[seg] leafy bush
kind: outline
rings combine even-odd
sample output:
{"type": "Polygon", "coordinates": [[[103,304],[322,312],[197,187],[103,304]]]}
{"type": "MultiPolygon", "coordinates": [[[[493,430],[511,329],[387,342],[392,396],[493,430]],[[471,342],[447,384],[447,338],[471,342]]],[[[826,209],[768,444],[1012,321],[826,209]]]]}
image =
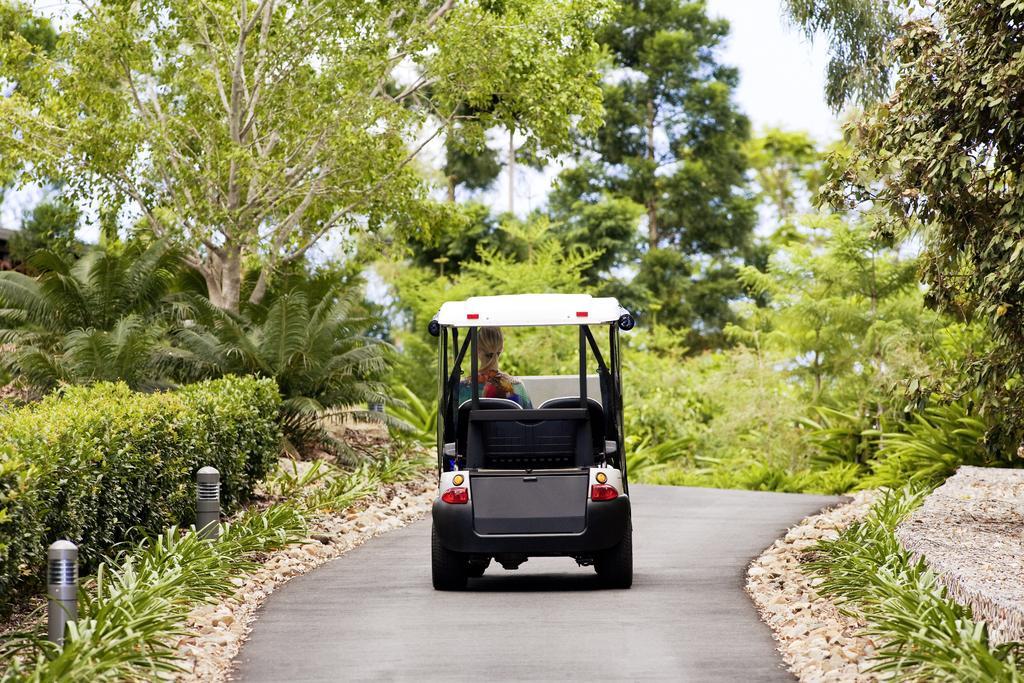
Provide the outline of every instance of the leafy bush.
{"type": "Polygon", "coordinates": [[[276,457],[279,440],[275,419],[280,401],[275,383],[265,380],[232,377],[193,385],[175,393],[137,394],[121,383],[68,388],[26,408],[0,414],[0,430],[5,436],[0,448],[0,610],[9,605],[15,589],[38,583],[49,543],[61,537],[78,543],[84,571],[94,567],[100,557],[122,542],[157,533],[174,524],[191,522],[194,515],[194,476],[197,469],[208,464],[222,472],[222,500],[229,509],[249,496],[276,457]]]}
{"type": "Polygon", "coordinates": [[[817,588],[825,594],[837,598],[845,608],[863,617],[868,623],[868,633],[882,643],[875,656],[875,670],[892,674],[900,681],[1022,681],[1021,665],[1024,661],[1020,642],[991,646],[985,623],[973,621],[970,609],[949,600],[945,589],[921,560],[914,560],[894,537],[895,526],[923,500],[923,490],[888,491],[864,521],[850,526],[835,541],[823,541],[816,548],[817,558],[808,566],[824,580],[817,588]]]}
{"type": "Polygon", "coordinates": [[[437,441],[437,426],[438,402],[436,398],[429,402],[420,399],[412,390],[404,386],[400,386],[395,389],[396,396],[404,404],[392,404],[387,407],[387,413],[396,421],[392,433],[400,438],[405,437],[421,445],[428,447],[434,447],[437,441]]]}

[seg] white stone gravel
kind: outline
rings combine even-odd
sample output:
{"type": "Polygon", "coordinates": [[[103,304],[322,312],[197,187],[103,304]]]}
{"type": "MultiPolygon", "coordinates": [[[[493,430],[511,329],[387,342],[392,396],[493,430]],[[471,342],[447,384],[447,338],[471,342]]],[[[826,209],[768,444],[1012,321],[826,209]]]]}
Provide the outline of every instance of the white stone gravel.
{"type": "Polygon", "coordinates": [[[309,539],[268,555],[260,568],[247,576],[232,580],[239,590],[218,604],[203,605],[192,611],[185,627],[188,633],[176,642],[183,673],[168,676],[170,680],[185,682],[217,682],[229,679],[233,659],[251,630],[258,608],[277,587],[294,577],[307,572],[380,534],[404,526],[425,516],[436,494],[436,474],[427,471],[413,481],[386,486],[377,495],[361,501],[344,513],[317,518],[311,523],[309,539]]]}
{"type": "Polygon", "coordinates": [[[861,682],[885,680],[887,676],[867,671],[877,644],[870,638],[859,634],[865,624],[840,611],[836,604],[814,590],[821,580],[806,574],[801,564],[806,553],[820,540],[837,538],[843,528],[865,517],[878,494],[874,490],[854,494],[852,501],[807,518],[795,526],[750,564],[747,574],[746,589],[779,644],[778,649],[790,670],[801,682],[861,682]]]}

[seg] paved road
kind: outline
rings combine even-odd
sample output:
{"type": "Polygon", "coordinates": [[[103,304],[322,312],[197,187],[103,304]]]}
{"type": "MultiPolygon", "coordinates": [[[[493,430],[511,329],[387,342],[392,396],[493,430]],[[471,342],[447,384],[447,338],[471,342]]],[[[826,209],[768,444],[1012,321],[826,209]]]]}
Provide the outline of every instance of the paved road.
{"type": "Polygon", "coordinates": [[[560,680],[791,681],[775,651],[773,640],[743,590],[745,566],[794,522],[838,500],[830,497],[673,487],[633,486],[635,581],[631,590],[601,590],[591,568],[580,568],[569,558],[533,558],[512,573],[493,564],[482,579],[471,580],[468,592],[446,593],[431,590],[429,561],[430,521],[426,520],[382,536],[307,575],[292,580],[269,599],[238,659],[237,680],[252,682],[375,680],[560,680]]]}

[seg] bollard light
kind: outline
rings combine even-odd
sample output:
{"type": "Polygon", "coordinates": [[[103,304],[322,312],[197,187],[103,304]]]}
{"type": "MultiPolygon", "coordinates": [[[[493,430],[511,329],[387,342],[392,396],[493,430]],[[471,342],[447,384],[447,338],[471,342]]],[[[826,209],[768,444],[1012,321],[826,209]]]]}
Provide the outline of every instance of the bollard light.
{"type": "Polygon", "coordinates": [[[66,624],[77,620],[78,566],[78,550],[76,545],[66,540],[58,540],[49,546],[48,555],[48,640],[63,647],[66,624]]]}
{"type": "Polygon", "coordinates": [[[201,538],[213,540],[219,538],[220,507],[220,475],[217,469],[207,466],[200,469],[197,473],[196,528],[201,538]]]}

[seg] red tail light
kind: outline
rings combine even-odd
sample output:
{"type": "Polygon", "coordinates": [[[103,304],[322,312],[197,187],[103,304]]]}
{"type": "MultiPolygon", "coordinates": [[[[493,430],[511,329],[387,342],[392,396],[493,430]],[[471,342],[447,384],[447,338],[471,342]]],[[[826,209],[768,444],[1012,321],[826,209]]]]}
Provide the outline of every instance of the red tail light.
{"type": "Polygon", "coordinates": [[[467,504],[469,499],[468,489],[464,487],[453,487],[445,491],[441,496],[443,502],[451,504],[467,504]]]}
{"type": "Polygon", "coordinates": [[[606,484],[594,484],[591,488],[591,500],[596,501],[603,501],[612,500],[618,497],[618,492],[613,486],[606,484]]]}

